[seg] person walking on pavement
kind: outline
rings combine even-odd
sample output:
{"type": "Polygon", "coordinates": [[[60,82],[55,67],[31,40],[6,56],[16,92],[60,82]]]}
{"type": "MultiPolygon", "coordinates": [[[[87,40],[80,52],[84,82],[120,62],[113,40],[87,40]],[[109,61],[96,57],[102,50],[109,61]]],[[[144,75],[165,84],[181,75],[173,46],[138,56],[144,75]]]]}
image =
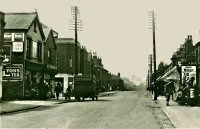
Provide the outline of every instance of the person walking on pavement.
{"type": "Polygon", "coordinates": [[[44,89],[44,94],[43,99],[46,100],[47,100],[47,94],[49,90],[49,86],[47,82],[47,81],[44,80],[43,91],[44,89]]]}
{"type": "Polygon", "coordinates": [[[169,106],[170,96],[174,94],[173,93],[175,90],[174,83],[171,81],[165,85],[165,90],[166,102],[166,106],[169,106]]]}
{"type": "Polygon", "coordinates": [[[61,89],[60,81],[59,83],[58,81],[55,88],[56,96],[57,101],[59,98],[59,96],[61,89]]]}
{"type": "Polygon", "coordinates": [[[66,91],[66,96],[65,100],[69,99],[67,100],[71,101],[71,95],[72,93],[71,86],[68,86],[67,90],[66,91]]]}

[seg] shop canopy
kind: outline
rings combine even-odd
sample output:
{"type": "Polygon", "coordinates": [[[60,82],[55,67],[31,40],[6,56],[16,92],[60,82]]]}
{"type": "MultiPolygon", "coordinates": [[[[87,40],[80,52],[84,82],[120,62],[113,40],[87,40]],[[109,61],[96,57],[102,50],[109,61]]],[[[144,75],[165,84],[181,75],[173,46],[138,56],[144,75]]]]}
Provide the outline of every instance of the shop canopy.
{"type": "Polygon", "coordinates": [[[180,79],[180,75],[178,71],[177,72],[177,68],[175,65],[174,67],[167,71],[167,72],[159,79],[167,82],[174,81],[179,81],[180,79]]]}

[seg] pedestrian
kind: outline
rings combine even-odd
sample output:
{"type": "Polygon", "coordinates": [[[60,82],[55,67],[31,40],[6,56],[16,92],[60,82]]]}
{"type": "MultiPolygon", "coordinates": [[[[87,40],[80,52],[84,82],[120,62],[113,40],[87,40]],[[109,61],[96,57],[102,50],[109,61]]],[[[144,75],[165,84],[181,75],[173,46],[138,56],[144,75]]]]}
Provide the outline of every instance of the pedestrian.
{"type": "Polygon", "coordinates": [[[44,83],[43,88],[44,92],[42,93],[44,93],[43,98],[45,100],[47,100],[47,94],[49,90],[49,86],[47,82],[44,80],[44,83]]]}
{"type": "Polygon", "coordinates": [[[66,89],[66,94],[65,98],[66,96],[65,100],[67,100],[71,101],[71,95],[72,93],[71,86],[67,86],[69,87],[66,89]]]}
{"type": "Polygon", "coordinates": [[[165,90],[166,102],[166,106],[169,106],[170,96],[174,94],[173,93],[175,90],[174,83],[171,81],[165,85],[165,90]]]}
{"type": "Polygon", "coordinates": [[[59,99],[59,95],[61,90],[60,89],[60,83],[58,81],[55,87],[56,99],[58,100],[59,99]]]}

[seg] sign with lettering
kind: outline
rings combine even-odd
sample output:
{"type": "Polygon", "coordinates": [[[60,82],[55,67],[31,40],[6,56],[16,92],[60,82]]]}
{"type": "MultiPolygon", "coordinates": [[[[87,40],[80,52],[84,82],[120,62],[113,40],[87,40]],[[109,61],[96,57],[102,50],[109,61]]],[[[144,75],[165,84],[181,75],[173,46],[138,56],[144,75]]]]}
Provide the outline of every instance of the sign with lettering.
{"type": "Polygon", "coordinates": [[[23,33],[15,33],[14,36],[14,41],[23,41],[23,33]]]}
{"type": "Polygon", "coordinates": [[[12,41],[12,33],[4,33],[4,41],[12,41]]]}
{"type": "Polygon", "coordinates": [[[197,76],[196,71],[197,73],[196,66],[181,66],[181,80],[182,78],[181,83],[187,85],[188,84],[193,86],[196,85],[196,80],[197,76]]]}
{"type": "Polygon", "coordinates": [[[12,66],[3,66],[3,80],[22,80],[22,65],[14,65],[12,66]]]}
{"type": "Polygon", "coordinates": [[[13,42],[13,52],[23,52],[23,42],[13,42]]]}

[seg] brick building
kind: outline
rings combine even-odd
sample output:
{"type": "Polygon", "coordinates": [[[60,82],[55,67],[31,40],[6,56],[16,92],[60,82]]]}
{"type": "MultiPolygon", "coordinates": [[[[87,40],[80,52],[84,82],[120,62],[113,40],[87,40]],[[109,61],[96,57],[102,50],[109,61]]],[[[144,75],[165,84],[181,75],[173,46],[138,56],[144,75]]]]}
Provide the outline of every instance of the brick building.
{"type": "MultiPolygon", "coordinates": [[[[69,84],[73,84],[73,77],[75,73],[75,40],[72,38],[59,38],[54,41],[56,41],[57,51],[57,62],[58,74],[56,76],[56,80],[61,82],[63,85],[63,92],[65,93],[66,90],[69,84]]],[[[80,73],[80,52],[81,46],[80,48],[80,43],[78,42],[78,61],[78,73],[80,73]]]]}
{"type": "Polygon", "coordinates": [[[85,47],[81,47],[80,52],[80,73],[82,73],[82,75],[91,75],[91,71],[92,61],[92,56],[91,52],[87,52],[86,48],[85,47]]]}
{"type": "Polygon", "coordinates": [[[58,33],[53,30],[49,27],[43,24],[42,25],[43,31],[46,38],[44,42],[44,64],[46,65],[44,71],[44,80],[48,82],[49,84],[49,88],[51,92],[52,97],[53,95],[54,88],[55,86],[55,76],[57,73],[57,67],[56,60],[57,56],[56,49],[55,37],[57,37],[58,33]],[[56,32],[56,36],[55,34],[56,32]]]}
{"type": "Polygon", "coordinates": [[[32,96],[37,96],[40,88],[43,82],[45,65],[44,64],[44,44],[45,36],[42,29],[38,16],[37,11],[32,13],[5,13],[5,18],[6,26],[5,24],[4,43],[3,48],[6,54],[6,56],[9,60],[3,69],[3,99],[21,99],[28,98],[32,96]]]}

